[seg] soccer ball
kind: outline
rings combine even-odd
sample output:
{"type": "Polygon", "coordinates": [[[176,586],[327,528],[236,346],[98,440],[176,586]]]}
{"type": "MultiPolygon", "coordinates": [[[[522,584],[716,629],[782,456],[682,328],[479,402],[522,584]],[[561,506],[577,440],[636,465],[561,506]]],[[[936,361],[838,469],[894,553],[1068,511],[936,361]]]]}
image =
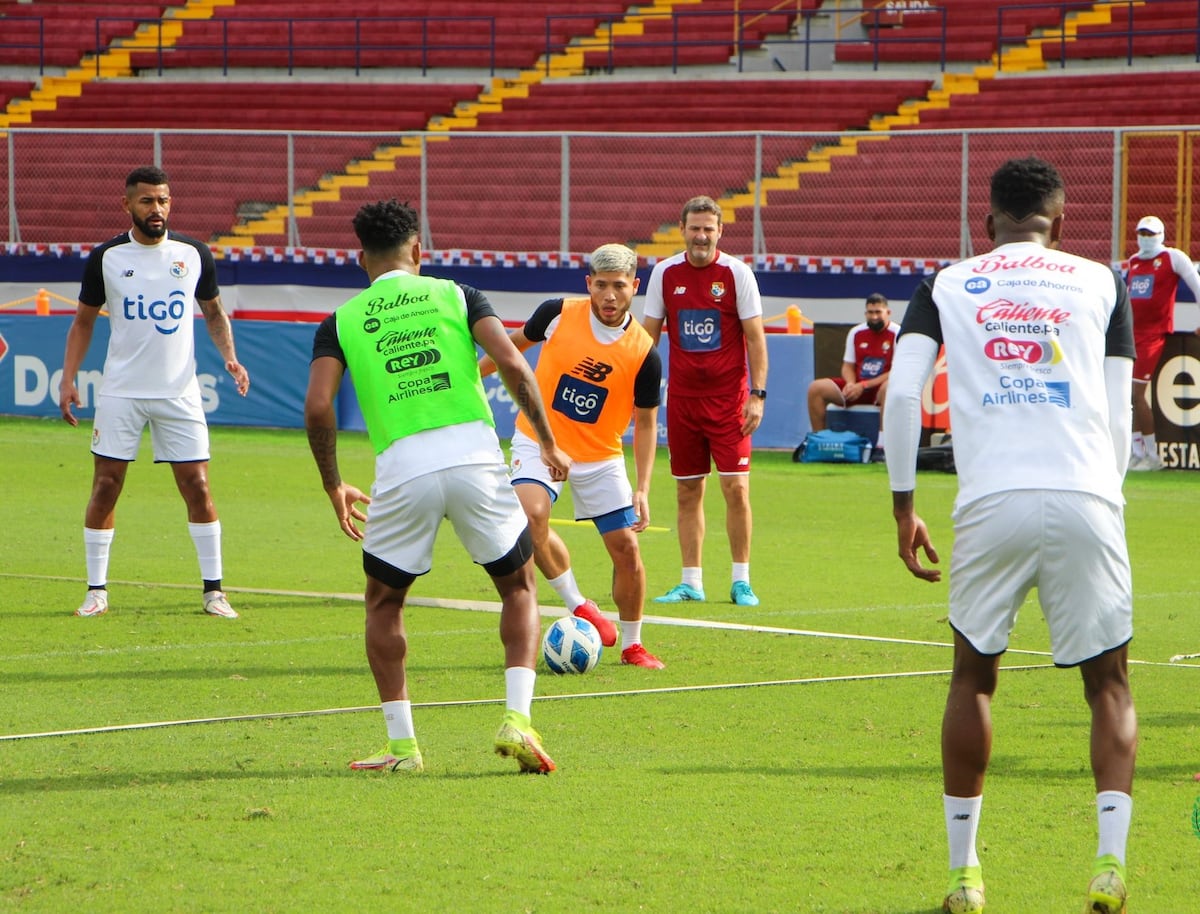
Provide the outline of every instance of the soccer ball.
{"type": "Polygon", "coordinates": [[[547,629],[542,642],[544,660],[551,671],[557,674],[580,674],[590,672],[598,663],[602,653],[602,645],[598,631],[589,621],[573,616],[566,616],[557,620],[547,629]]]}

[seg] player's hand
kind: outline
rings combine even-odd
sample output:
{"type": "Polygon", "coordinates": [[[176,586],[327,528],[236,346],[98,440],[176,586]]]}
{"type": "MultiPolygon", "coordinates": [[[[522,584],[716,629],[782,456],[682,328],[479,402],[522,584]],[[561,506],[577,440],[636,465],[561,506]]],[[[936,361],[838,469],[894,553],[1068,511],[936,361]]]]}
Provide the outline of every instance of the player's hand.
{"type": "Polygon", "coordinates": [[[356,504],[370,504],[370,497],[357,488],[348,484],[342,483],[328,492],[340,525],[344,533],[353,540],[360,541],[365,537],[362,531],[354,521],[366,521],[366,515],[356,504]]]}
{"type": "Polygon", "coordinates": [[[72,406],[80,406],[80,399],[76,385],[64,377],[60,385],[59,405],[63,419],[73,427],[78,425],[78,418],[72,413],[72,406]]]}
{"type": "Polygon", "coordinates": [[[845,385],[842,392],[843,398],[848,404],[856,402],[861,398],[865,390],[865,386],[858,382],[852,382],[845,385]]]}
{"type": "Polygon", "coordinates": [[[541,447],[541,459],[548,468],[552,481],[561,482],[567,478],[572,461],[570,457],[556,445],[549,448],[541,447]]]}
{"type": "Polygon", "coordinates": [[[741,430],[742,437],[748,437],[761,425],[764,408],[764,401],[756,396],[748,396],[743,409],[743,420],[741,430]]]}
{"type": "Polygon", "coordinates": [[[647,495],[642,492],[635,491],[633,495],[633,508],[636,520],[631,529],[636,533],[642,532],[648,528],[650,521],[650,513],[647,495]]]}
{"type": "Polygon", "coordinates": [[[240,363],[235,360],[225,362],[225,367],[228,373],[233,377],[238,393],[243,396],[247,394],[250,384],[248,373],[244,367],[240,363]]]}
{"type": "Polygon", "coordinates": [[[935,568],[926,568],[921,563],[918,551],[923,550],[928,560],[934,564],[939,562],[938,554],[931,541],[924,521],[914,513],[896,515],[898,538],[899,556],[913,576],[932,583],[940,582],[942,570],[935,568]]]}

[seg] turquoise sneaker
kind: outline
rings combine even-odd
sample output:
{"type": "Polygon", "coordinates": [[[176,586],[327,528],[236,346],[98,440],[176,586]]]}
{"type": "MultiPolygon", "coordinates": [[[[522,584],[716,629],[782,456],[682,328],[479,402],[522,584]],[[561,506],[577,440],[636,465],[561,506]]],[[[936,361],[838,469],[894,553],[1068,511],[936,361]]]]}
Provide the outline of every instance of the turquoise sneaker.
{"type": "Polygon", "coordinates": [[[942,907],[944,911],[950,914],[977,914],[984,911],[985,899],[984,888],[980,865],[957,868],[950,871],[950,882],[942,907]]]}
{"type": "Polygon", "coordinates": [[[706,598],[703,590],[695,588],[685,583],[680,583],[669,590],[665,595],[654,598],[654,602],[661,603],[704,602],[706,598]]]}
{"type": "Polygon", "coordinates": [[[1127,890],[1125,880],[1125,867],[1112,855],[1097,856],[1093,871],[1093,875],[1088,888],[1088,905],[1085,914],[1125,914],[1126,910],[1127,890]]]}
{"type": "Polygon", "coordinates": [[[737,581],[733,583],[730,594],[730,598],[733,603],[742,606],[755,606],[759,605],[759,599],[752,590],[748,581],[737,581]]]}
{"type": "Polygon", "coordinates": [[[527,716],[508,709],[495,739],[495,753],[503,757],[515,758],[522,773],[547,774],[557,769],[555,763],[546,753],[541,743],[540,735],[532,728],[530,720],[527,716]]]}
{"type": "Polygon", "coordinates": [[[423,770],[423,761],[415,739],[390,740],[387,746],[377,754],[368,758],[351,762],[349,766],[352,770],[382,770],[419,772],[423,770]]]}

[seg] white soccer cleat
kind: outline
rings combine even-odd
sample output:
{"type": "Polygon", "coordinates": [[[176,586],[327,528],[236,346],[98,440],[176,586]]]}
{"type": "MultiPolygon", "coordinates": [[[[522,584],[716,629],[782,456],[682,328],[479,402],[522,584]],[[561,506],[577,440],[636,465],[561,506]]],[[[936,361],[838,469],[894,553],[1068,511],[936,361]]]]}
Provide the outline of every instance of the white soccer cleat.
{"type": "Polygon", "coordinates": [[[204,594],[204,612],[210,615],[230,619],[235,619],[240,616],[231,606],[225,594],[220,591],[211,591],[204,594]]]}
{"type": "Polygon", "coordinates": [[[107,591],[103,589],[89,590],[82,604],[75,610],[74,615],[82,617],[90,617],[102,615],[108,611],[107,591]]]}

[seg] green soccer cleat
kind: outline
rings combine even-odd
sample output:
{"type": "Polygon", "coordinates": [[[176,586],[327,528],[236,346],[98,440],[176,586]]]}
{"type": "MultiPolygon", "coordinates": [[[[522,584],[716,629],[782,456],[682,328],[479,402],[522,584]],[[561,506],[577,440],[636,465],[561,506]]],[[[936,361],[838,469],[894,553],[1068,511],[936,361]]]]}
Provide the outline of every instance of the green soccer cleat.
{"type": "Polygon", "coordinates": [[[696,588],[684,583],[680,583],[669,590],[665,595],[654,598],[654,602],[661,603],[704,602],[706,598],[703,590],[696,588]]]}
{"type": "Polygon", "coordinates": [[[980,865],[951,869],[949,886],[942,905],[943,911],[953,914],[978,914],[984,910],[985,894],[980,865]]]}
{"type": "Polygon", "coordinates": [[[1125,914],[1126,910],[1127,890],[1125,880],[1125,868],[1114,855],[1104,855],[1097,858],[1093,870],[1093,875],[1088,888],[1088,900],[1085,914],[1125,914]]]}
{"type": "Polygon", "coordinates": [[[423,770],[423,761],[415,739],[405,739],[403,740],[390,740],[387,746],[377,754],[368,758],[351,762],[349,766],[352,770],[381,770],[419,772],[423,770]]]}
{"type": "Polygon", "coordinates": [[[555,763],[546,753],[542,746],[540,735],[532,728],[529,717],[508,709],[495,738],[495,753],[503,757],[515,758],[522,773],[548,774],[556,769],[555,763]]]}

